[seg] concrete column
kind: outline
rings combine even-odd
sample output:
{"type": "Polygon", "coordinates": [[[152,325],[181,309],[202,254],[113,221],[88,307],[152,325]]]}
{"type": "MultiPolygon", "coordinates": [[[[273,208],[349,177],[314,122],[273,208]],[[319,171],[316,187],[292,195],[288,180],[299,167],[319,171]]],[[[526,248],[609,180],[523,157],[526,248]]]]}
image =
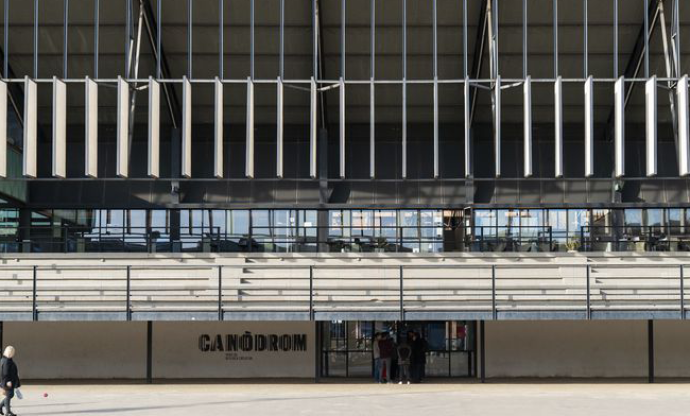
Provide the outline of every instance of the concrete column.
{"type": "Polygon", "coordinates": [[[152,374],[152,367],[153,335],[152,321],[147,321],[147,331],[146,354],[146,383],[151,384],[153,379],[152,374]]]}
{"type": "Polygon", "coordinates": [[[485,321],[481,320],[479,324],[479,352],[480,370],[479,368],[480,379],[483,384],[486,380],[486,372],[485,349],[485,321]]]}
{"type": "Polygon", "coordinates": [[[654,383],[655,378],[654,361],[654,320],[648,320],[647,333],[648,331],[648,379],[649,383],[654,383]]]}

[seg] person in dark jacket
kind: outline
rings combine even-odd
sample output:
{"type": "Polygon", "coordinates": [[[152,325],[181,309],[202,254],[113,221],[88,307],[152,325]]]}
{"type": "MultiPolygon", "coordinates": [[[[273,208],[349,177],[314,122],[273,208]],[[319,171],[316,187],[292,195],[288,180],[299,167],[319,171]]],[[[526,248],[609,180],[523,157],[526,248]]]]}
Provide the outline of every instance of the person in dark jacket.
{"type": "Polygon", "coordinates": [[[15,394],[15,389],[20,387],[21,383],[18,374],[18,370],[16,365],[13,360],[16,351],[14,347],[10,346],[5,348],[2,358],[0,360],[0,382],[3,390],[4,398],[0,404],[0,415],[15,416],[15,415],[11,410],[11,401],[15,394]],[[3,407],[5,412],[3,414],[3,407]]]}
{"type": "Polygon", "coordinates": [[[424,377],[426,360],[426,354],[428,349],[426,341],[415,332],[410,333],[410,344],[412,351],[411,371],[412,381],[415,383],[420,383],[424,377]]]}

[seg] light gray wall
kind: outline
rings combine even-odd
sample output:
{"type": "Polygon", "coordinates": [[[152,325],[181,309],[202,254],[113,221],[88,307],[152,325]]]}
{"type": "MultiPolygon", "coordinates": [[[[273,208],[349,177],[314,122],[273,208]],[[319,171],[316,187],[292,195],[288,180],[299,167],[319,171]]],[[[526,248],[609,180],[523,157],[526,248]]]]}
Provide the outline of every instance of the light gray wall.
{"type": "Polygon", "coordinates": [[[153,328],[153,377],[167,379],[204,378],[255,378],[259,377],[290,378],[306,378],[314,376],[315,356],[314,342],[315,330],[314,322],[191,322],[186,323],[172,322],[155,322],[153,328]],[[201,351],[199,347],[199,336],[205,333],[213,337],[219,333],[225,341],[225,334],[242,335],[248,332],[254,339],[254,335],[278,335],[307,334],[307,351],[301,351],[243,351],[229,352],[224,344],[225,351],[201,351]]]}
{"type": "Polygon", "coordinates": [[[486,322],[486,377],[646,377],[648,373],[647,330],[647,321],[503,321],[501,322],[486,322]]]}
{"type": "Polygon", "coordinates": [[[92,323],[80,322],[39,322],[33,323],[5,322],[3,329],[3,341],[5,345],[14,345],[17,350],[16,361],[18,365],[21,378],[30,379],[141,379],[146,377],[146,323],[122,322],[111,323],[105,322],[92,323]]]}
{"type": "Polygon", "coordinates": [[[654,325],[655,347],[655,373],[657,377],[690,377],[690,321],[655,321],[654,325]]]}

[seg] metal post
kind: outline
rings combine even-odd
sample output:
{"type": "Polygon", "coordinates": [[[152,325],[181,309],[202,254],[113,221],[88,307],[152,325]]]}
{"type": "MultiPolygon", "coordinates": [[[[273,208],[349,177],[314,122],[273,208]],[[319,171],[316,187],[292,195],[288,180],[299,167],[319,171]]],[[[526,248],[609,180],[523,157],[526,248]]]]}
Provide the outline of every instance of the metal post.
{"type": "Polygon", "coordinates": [[[37,266],[33,266],[33,274],[32,278],[33,282],[32,293],[32,321],[35,321],[34,322],[38,320],[37,301],[37,266]]]}
{"type": "Polygon", "coordinates": [[[648,330],[648,383],[654,383],[655,376],[654,363],[654,320],[648,320],[648,327],[647,332],[648,330]]]}
{"type": "Polygon", "coordinates": [[[681,320],[685,320],[686,318],[685,310],[684,289],[684,266],[680,264],[680,308],[681,320]]]}
{"type": "Polygon", "coordinates": [[[586,269],[586,319],[589,320],[591,319],[591,308],[590,287],[590,280],[591,266],[587,264],[586,269]]]}
{"type": "Polygon", "coordinates": [[[404,289],[403,280],[403,265],[399,266],[399,299],[400,317],[400,321],[403,322],[405,321],[404,302],[404,297],[403,293],[404,289]]]}
{"type": "Polygon", "coordinates": [[[492,299],[492,319],[495,320],[497,319],[496,297],[496,266],[492,264],[491,268],[491,272],[492,294],[491,293],[492,299]]]}
{"type": "Polygon", "coordinates": [[[314,321],[314,303],[313,292],[314,294],[313,287],[314,289],[313,280],[313,266],[309,266],[309,319],[310,321],[314,321]]]}
{"type": "Polygon", "coordinates": [[[152,321],[147,321],[147,345],[146,368],[146,382],[151,385],[152,382],[152,352],[153,334],[152,321]]]}
{"type": "Polygon", "coordinates": [[[98,79],[98,52],[99,38],[101,30],[101,26],[100,23],[101,19],[100,4],[100,0],[95,0],[93,7],[93,47],[93,77],[98,79]]]}
{"type": "Polygon", "coordinates": [[[192,79],[192,59],[193,55],[192,46],[192,29],[193,11],[192,0],[188,0],[187,3],[187,77],[192,79]]]}
{"type": "Polygon", "coordinates": [[[321,362],[323,351],[321,343],[322,337],[322,331],[323,331],[321,322],[315,322],[315,337],[314,344],[315,352],[314,350],[315,363],[314,370],[315,368],[314,378],[314,382],[317,383],[319,382],[322,370],[321,369],[321,362]]]}
{"type": "Polygon", "coordinates": [[[219,264],[218,269],[218,319],[219,321],[223,321],[223,299],[222,278],[222,274],[223,266],[219,264]]]}
{"type": "Polygon", "coordinates": [[[8,48],[9,42],[9,0],[4,0],[4,25],[3,30],[4,28],[4,66],[3,70],[4,78],[9,78],[9,63],[8,65],[9,52],[8,48]]]}
{"type": "MultiPolygon", "coordinates": [[[[224,78],[224,0],[219,0],[219,71],[218,75],[221,80],[225,79],[224,78]]],[[[282,2],[281,4],[281,17],[282,15],[282,2]]],[[[282,65],[281,67],[281,77],[282,75],[282,65]]],[[[281,21],[281,29],[282,27],[282,19],[281,21]]]]}
{"type": "Polygon", "coordinates": [[[481,383],[485,383],[486,377],[486,371],[485,348],[485,321],[481,319],[480,324],[480,336],[479,340],[480,348],[480,377],[481,383]]]}
{"type": "Polygon", "coordinates": [[[33,63],[34,79],[38,78],[38,17],[39,11],[38,4],[38,0],[34,0],[34,4],[33,41],[34,45],[33,56],[33,63]]]}
{"type": "Polygon", "coordinates": [[[65,79],[68,78],[68,40],[69,18],[69,0],[63,0],[63,4],[64,8],[63,13],[64,13],[63,20],[63,76],[65,79]]]}
{"type": "Polygon", "coordinates": [[[125,309],[126,315],[126,320],[131,321],[131,293],[131,266],[127,266],[126,269],[126,311],[125,309]]]}

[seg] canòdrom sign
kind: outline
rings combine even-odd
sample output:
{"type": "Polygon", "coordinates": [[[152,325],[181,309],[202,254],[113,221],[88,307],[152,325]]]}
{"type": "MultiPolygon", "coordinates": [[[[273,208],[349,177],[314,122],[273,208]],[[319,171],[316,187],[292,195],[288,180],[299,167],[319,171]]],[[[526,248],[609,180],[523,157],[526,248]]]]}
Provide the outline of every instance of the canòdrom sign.
{"type": "Polygon", "coordinates": [[[287,352],[294,351],[301,352],[306,352],[308,344],[308,337],[306,333],[298,334],[253,334],[249,331],[246,331],[242,334],[203,334],[199,336],[198,343],[199,350],[203,352],[287,352]]]}

